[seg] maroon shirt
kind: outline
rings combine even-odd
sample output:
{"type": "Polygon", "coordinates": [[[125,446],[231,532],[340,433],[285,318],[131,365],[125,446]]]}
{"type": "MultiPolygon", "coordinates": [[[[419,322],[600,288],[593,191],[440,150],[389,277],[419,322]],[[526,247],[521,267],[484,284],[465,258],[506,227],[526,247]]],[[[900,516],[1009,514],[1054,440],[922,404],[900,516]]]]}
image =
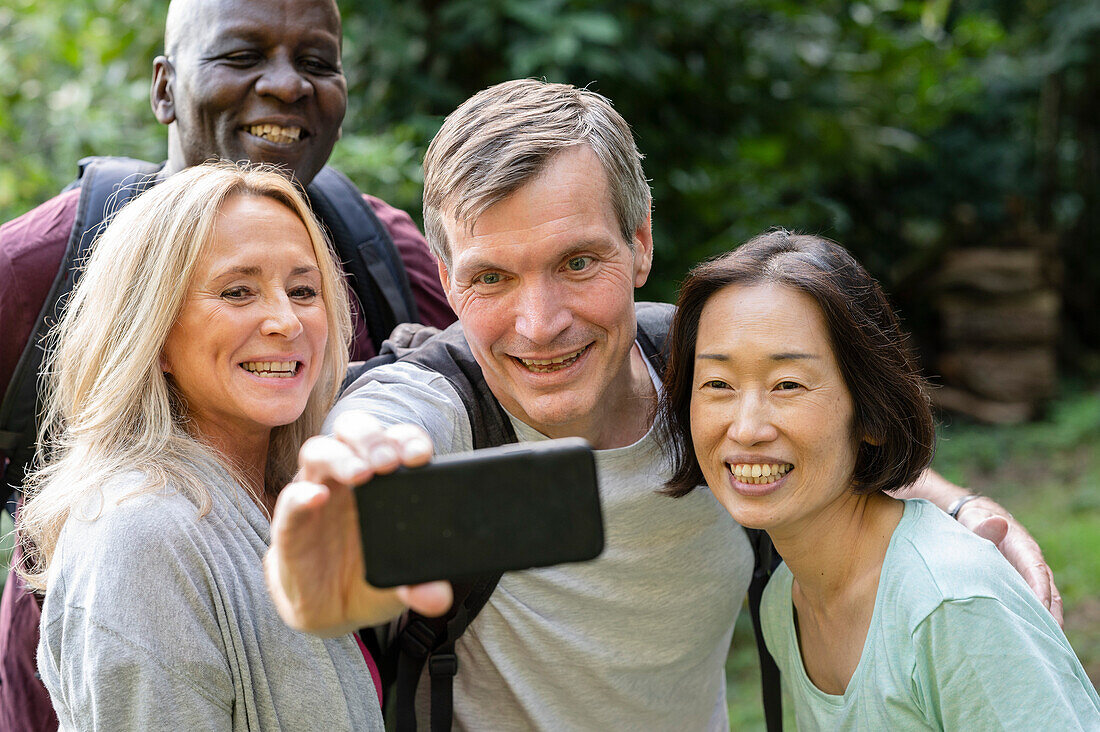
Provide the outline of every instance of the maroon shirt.
{"type": "MultiPolygon", "coordinates": [[[[80,192],[76,190],[63,193],[0,228],[0,395],[6,390],[27,341],[37,324],[39,313],[62,261],[76,213],[80,192]]],[[[57,730],[58,723],[46,690],[36,676],[36,655],[40,609],[16,573],[10,571],[0,603],[0,730],[57,730]]],[[[422,323],[444,328],[456,319],[442,291],[435,258],[410,216],[377,198],[363,196],[388,231],[403,262],[422,323]]],[[[376,354],[361,316],[353,306],[354,327],[351,360],[364,360],[376,354]]]]}

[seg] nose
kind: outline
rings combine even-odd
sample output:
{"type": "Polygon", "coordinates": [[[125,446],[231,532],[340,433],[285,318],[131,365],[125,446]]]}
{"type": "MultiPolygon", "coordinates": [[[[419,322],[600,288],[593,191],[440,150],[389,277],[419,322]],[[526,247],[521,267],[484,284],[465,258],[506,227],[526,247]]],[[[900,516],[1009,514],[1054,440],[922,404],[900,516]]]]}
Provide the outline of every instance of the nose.
{"type": "Polygon", "coordinates": [[[299,100],[311,93],[313,88],[309,82],[296,67],[292,59],[280,56],[275,56],[268,61],[260,78],[256,81],[255,89],[258,94],[265,96],[271,96],[285,103],[290,104],[299,100]]]}
{"type": "Polygon", "coordinates": [[[535,344],[547,345],[572,325],[572,315],[561,293],[549,283],[539,282],[520,291],[516,313],[515,322],[516,333],[535,344]]]}
{"type": "Polygon", "coordinates": [[[291,340],[299,336],[303,330],[303,325],[296,312],[293,304],[284,292],[276,297],[270,299],[260,328],[262,335],[278,335],[291,340]]]}
{"type": "Polygon", "coordinates": [[[778,432],[771,409],[764,397],[750,391],[741,395],[735,402],[732,408],[731,421],[727,431],[728,437],[735,442],[744,446],[751,446],[772,441],[778,438],[778,432]]]}

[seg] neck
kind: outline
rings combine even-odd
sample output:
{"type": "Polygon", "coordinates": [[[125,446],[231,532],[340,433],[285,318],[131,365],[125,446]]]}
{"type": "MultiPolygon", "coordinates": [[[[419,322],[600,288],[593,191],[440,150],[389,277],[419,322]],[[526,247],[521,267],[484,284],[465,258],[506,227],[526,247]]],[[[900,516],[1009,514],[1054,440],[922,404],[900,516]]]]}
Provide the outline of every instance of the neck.
{"type": "Polygon", "coordinates": [[[167,158],[163,172],[166,177],[181,171],[188,167],[184,161],[184,157],[182,148],[176,136],[177,134],[175,123],[169,126],[168,141],[168,153],[167,158]]]}
{"type": "Polygon", "coordinates": [[[904,504],[883,494],[859,495],[848,492],[821,511],[794,525],[769,529],[769,534],[795,579],[798,595],[813,608],[835,608],[846,599],[870,590],[872,597],[877,590],[877,580],[890,539],[901,517],[904,504]]]}
{"type": "Polygon", "coordinates": [[[220,431],[207,429],[202,431],[197,435],[202,442],[216,452],[232,469],[232,474],[242,481],[244,487],[261,506],[265,506],[271,501],[267,498],[265,487],[266,463],[270,440],[270,430],[264,430],[257,433],[228,435],[220,431]]]}
{"type": "Polygon", "coordinates": [[[640,349],[636,343],[632,348],[618,383],[623,387],[615,393],[610,394],[606,404],[600,406],[593,418],[590,428],[581,432],[581,436],[585,437],[595,449],[610,449],[632,445],[642,439],[651,428],[656,412],[657,392],[640,349]]]}

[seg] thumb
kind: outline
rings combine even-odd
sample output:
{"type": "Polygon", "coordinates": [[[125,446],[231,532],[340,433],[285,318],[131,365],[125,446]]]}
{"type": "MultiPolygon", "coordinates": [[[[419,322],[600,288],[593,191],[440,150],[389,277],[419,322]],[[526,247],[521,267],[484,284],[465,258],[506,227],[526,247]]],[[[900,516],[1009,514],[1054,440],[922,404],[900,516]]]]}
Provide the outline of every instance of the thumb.
{"type": "Polygon", "coordinates": [[[449,609],[453,601],[453,591],[449,582],[437,581],[422,584],[402,586],[396,589],[397,598],[410,609],[423,615],[431,617],[441,616],[449,609]]]}
{"type": "Polygon", "coordinates": [[[1009,528],[1007,520],[1001,516],[988,516],[979,522],[972,530],[979,536],[992,542],[993,544],[998,545],[1004,540],[1009,528]]]}

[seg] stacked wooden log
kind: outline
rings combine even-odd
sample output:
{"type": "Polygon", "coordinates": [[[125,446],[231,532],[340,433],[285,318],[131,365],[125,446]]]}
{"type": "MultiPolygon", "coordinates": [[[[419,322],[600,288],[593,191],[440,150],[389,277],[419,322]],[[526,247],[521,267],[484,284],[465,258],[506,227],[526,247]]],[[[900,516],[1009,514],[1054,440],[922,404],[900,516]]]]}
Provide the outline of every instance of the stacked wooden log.
{"type": "Polygon", "coordinates": [[[1034,418],[1056,387],[1060,299],[1055,283],[1060,279],[1054,265],[1052,240],[1034,232],[1012,247],[963,249],[947,254],[941,273],[936,306],[941,318],[941,351],[937,366],[944,385],[934,390],[933,397],[940,407],[992,423],[1014,423],[1034,418]]]}

